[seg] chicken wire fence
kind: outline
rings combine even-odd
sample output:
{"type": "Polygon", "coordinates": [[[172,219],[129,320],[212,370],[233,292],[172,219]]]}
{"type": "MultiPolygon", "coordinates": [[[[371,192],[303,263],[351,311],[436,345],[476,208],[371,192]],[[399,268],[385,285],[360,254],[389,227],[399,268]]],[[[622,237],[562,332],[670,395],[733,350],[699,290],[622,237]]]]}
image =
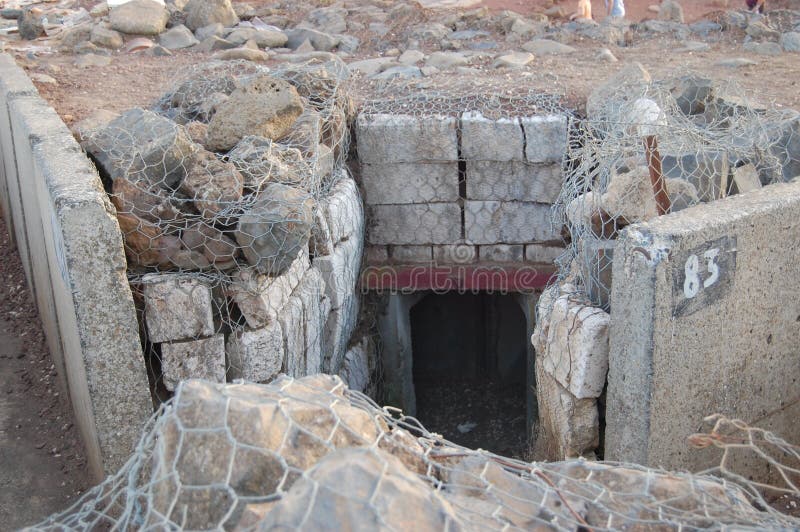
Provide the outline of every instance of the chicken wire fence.
{"type": "Polygon", "coordinates": [[[450,443],[394,409],[379,407],[366,396],[348,389],[338,377],[318,375],[295,380],[283,375],[270,384],[221,384],[195,380],[184,381],[150,421],[132,457],[117,473],[87,493],[70,508],[31,528],[35,530],[262,530],[285,529],[318,530],[507,530],[734,529],[738,530],[797,529],[800,520],[773,509],[764,497],[781,493],[798,496],[800,450],[771,433],[717,415],[711,431],[691,437],[692,446],[719,448],[724,455],[715,475],[666,472],[631,464],[578,461],[527,463],[450,443]],[[744,452],[757,456],[784,478],[778,486],[764,486],[745,479],[727,468],[728,455],[744,452]]]}
{"type": "Polygon", "coordinates": [[[714,81],[692,73],[656,82],[638,66],[630,66],[594,92],[587,102],[587,119],[572,119],[564,162],[564,183],[552,211],[553,225],[566,228],[567,251],[558,261],[561,290],[608,311],[615,237],[625,226],[684,209],[691,206],[754,190],[773,183],[789,181],[800,174],[800,120],[797,113],[760,105],[749,99],[742,89],[731,81],[714,81]]]}
{"type": "Polygon", "coordinates": [[[358,311],[354,293],[355,276],[360,267],[363,214],[357,190],[344,164],[349,144],[348,124],[355,112],[349,95],[347,67],[340,61],[288,64],[272,69],[245,61],[224,61],[195,65],[181,72],[152,109],[130,109],[100,128],[78,133],[84,138],[84,147],[96,161],[117,212],[128,260],[128,275],[147,335],[151,380],[162,398],[183,378],[200,377],[224,382],[226,376],[263,382],[282,370],[295,375],[337,370],[346,347],[345,331],[352,331],[358,311]],[[323,346],[329,314],[340,313],[329,341],[338,345],[323,346]],[[331,294],[322,275],[337,277],[340,288],[331,294]],[[255,353],[269,348],[279,352],[269,361],[259,360],[255,353]],[[315,261],[323,256],[329,258],[322,266],[315,261]]]}

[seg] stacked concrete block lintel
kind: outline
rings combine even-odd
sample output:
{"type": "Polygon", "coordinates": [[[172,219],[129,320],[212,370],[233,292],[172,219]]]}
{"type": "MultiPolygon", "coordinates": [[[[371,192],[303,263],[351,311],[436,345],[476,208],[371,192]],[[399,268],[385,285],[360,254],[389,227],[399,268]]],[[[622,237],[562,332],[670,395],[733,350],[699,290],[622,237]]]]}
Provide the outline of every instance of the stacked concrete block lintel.
{"type": "Polygon", "coordinates": [[[0,174],[0,204],[21,256],[27,278],[38,307],[48,345],[61,381],[73,406],[77,424],[86,447],[90,469],[97,478],[115,471],[127,460],[152,409],[132,295],[125,275],[126,265],[119,226],[97,173],[57,114],[40,98],[25,74],[8,55],[0,54],[0,148],[3,154],[0,174]]]}
{"type": "MultiPolygon", "coordinates": [[[[605,446],[605,458],[673,469],[700,471],[719,464],[719,450],[688,450],[686,438],[707,427],[702,420],[715,412],[747,421],[778,434],[788,442],[800,441],[800,403],[794,401],[800,376],[799,352],[800,340],[800,278],[797,274],[797,250],[800,245],[800,182],[779,184],[688,209],[627,228],[620,237],[614,257],[611,302],[612,311],[605,446]]],[[[772,483],[775,473],[751,454],[735,457],[728,468],[748,478],[772,483]]]]}
{"type": "MultiPolygon", "coordinates": [[[[498,248],[486,247],[483,254],[491,261],[526,260],[525,244],[555,247],[561,236],[550,222],[550,205],[557,199],[563,179],[561,163],[567,144],[568,116],[557,114],[524,117],[488,118],[475,111],[468,111],[456,116],[361,114],[356,123],[362,183],[368,208],[368,259],[372,262],[418,263],[443,258],[446,246],[472,246],[474,256],[481,254],[478,246],[515,246],[497,254],[498,248]]],[[[552,253],[539,253],[533,247],[530,255],[534,261],[548,260],[552,253]]]]}

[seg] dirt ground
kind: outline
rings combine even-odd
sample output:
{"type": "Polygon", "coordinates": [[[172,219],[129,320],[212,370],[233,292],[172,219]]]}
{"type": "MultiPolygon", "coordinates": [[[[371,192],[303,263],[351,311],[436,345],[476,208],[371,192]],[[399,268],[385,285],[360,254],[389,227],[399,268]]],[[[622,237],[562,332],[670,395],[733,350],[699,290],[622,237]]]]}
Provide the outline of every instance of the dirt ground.
{"type": "Polygon", "coordinates": [[[469,448],[482,448],[497,454],[527,461],[528,442],[526,432],[526,412],[525,385],[511,386],[499,381],[460,379],[453,378],[414,382],[417,402],[417,419],[429,430],[440,434],[446,439],[469,448]]]}
{"type": "MultiPolygon", "coordinates": [[[[536,91],[561,95],[568,106],[581,110],[591,90],[616,72],[626,62],[639,61],[656,80],[693,71],[734,86],[734,90],[761,105],[800,109],[800,61],[797,54],[785,53],[778,56],[765,56],[745,51],[742,46],[745,35],[743,31],[728,31],[708,37],[710,50],[701,52],[679,52],[684,43],[668,36],[645,37],[634,33],[628,46],[620,47],[580,38],[570,43],[580,51],[569,55],[537,57],[529,67],[512,73],[492,70],[490,66],[493,55],[505,49],[518,48],[522,43],[505,43],[502,35],[491,35],[500,47],[483,58],[477,58],[472,66],[499,81],[506,79],[510,87],[524,84],[536,91]],[[754,65],[737,68],[717,66],[717,61],[731,58],[744,58],[756,61],[754,65]],[[596,55],[600,47],[608,47],[619,60],[616,64],[598,61],[596,55]]],[[[114,53],[111,64],[103,67],[74,68],[74,56],[60,53],[30,53],[23,47],[15,54],[19,63],[30,73],[46,74],[56,80],[56,84],[35,82],[39,90],[70,126],[96,109],[122,111],[135,106],[150,106],[175,80],[183,69],[208,59],[204,54],[180,50],[169,57],[157,57],[144,53],[114,53]]],[[[365,39],[353,59],[380,56],[382,51],[393,46],[403,49],[404,40],[393,30],[379,43],[365,39]]],[[[685,3],[693,17],[714,11],[717,0],[700,0],[685,3]]],[[[634,15],[647,16],[647,3],[628,0],[626,4],[634,15]]],[[[430,83],[453,83],[452,71],[430,77],[430,83]]],[[[522,11],[539,11],[548,0],[530,0],[522,11]]],[[[419,18],[423,21],[438,21],[446,14],[426,11],[419,18]]],[[[498,9],[518,0],[488,0],[485,4],[498,9]]],[[[14,53],[15,43],[10,42],[7,47],[14,53]]],[[[293,18],[301,17],[293,11],[293,18]]]]}
{"type": "Polygon", "coordinates": [[[71,407],[62,398],[53,364],[45,343],[38,315],[29,293],[18,254],[11,246],[5,225],[0,218],[0,465],[0,530],[12,530],[34,524],[55,512],[65,509],[91,485],[88,474],[83,446],[74,423],[71,407]]]}

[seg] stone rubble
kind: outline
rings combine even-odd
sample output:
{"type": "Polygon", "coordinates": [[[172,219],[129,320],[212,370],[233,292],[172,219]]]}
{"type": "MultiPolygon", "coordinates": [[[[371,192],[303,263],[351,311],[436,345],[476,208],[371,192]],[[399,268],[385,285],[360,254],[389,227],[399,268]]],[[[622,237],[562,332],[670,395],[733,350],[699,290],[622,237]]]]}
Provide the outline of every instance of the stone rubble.
{"type": "Polygon", "coordinates": [[[753,506],[747,493],[730,482],[713,478],[582,460],[538,463],[532,471],[527,464],[483,452],[458,447],[426,431],[392,419],[391,415],[352,391],[337,376],[317,375],[298,379],[282,376],[269,384],[220,384],[190,379],[177,388],[172,408],[166,409],[147,436],[147,453],[137,457],[136,467],[145,472],[131,492],[118,495],[114,502],[137,506],[146,528],[160,528],[179,522],[187,529],[340,529],[344,530],[403,529],[473,531],[510,527],[526,529],[539,524],[562,529],[581,527],[624,529],[634,524],[668,522],[672,525],[696,528],[719,522],[735,527],[756,523],[767,529],[786,522],[753,506]]]}

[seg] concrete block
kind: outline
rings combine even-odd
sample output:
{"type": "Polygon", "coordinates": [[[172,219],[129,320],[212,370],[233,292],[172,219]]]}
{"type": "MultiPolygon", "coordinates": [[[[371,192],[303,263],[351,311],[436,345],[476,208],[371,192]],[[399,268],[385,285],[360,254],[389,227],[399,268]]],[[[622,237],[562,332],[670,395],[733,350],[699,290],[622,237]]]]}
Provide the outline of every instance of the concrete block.
{"type": "Polygon", "coordinates": [[[398,245],[421,244],[447,244],[460,240],[461,236],[461,211],[457,203],[433,203],[431,204],[399,205],[374,205],[369,207],[369,215],[370,225],[367,232],[367,241],[371,244],[389,244],[398,245]]]}
{"type": "Polygon", "coordinates": [[[544,245],[530,244],[525,246],[525,260],[530,262],[551,264],[564,253],[565,249],[561,247],[544,245]]]}
{"type": "Polygon", "coordinates": [[[213,319],[211,292],[210,286],[196,278],[179,274],[160,273],[145,275],[142,280],[145,308],[144,315],[150,341],[156,343],[190,339],[212,335],[215,331],[213,319]]]}
{"type": "Polygon", "coordinates": [[[330,301],[325,294],[325,283],[321,274],[316,268],[309,269],[295,292],[302,302],[303,308],[304,341],[305,347],[305,357],[306,363],[305,374],[316,374],[322,371],[324,352],[324,326],[330,311],[330,301]]]}
{"type": "Polygon", "coordinates": [[[550,221],[550,208],[546,205],[520,202],[478,201],[465,201],[465,220],[466,242],[476,244],[517,243],[528,243],[540,241],[551,241],[559,238],[559,233],[550,221]]]}
{"type": "Polygon", "coordinates": [[[334,245],[355,235],[361,238],[364,230],[364,214],[359,190],[357,185],[353,179],[345,175],[339,179],[332,189],[329,195],[320,200],[321,208],[325,213],[332,241],[334,245]]]}
{"type": "Polygon", "coordinates": [[[281,327],[277,320],[262,328],[258,329],[239,329],[230,333],[226,345],[228,372],[229,379],[242,379],[255,382],[266,382],[272,380],[281,370],[284,358],[284,347],[281,327]]]}
{"type": "Polygon", "coordinates": [[[260,274],[254,270],[239,270],[233,276],[232,281],[226,288],[227,293],[234,301],[245,318],[249,327],[259,329],[275,321],[280,310],[286,303],[310,266],[307,250],[303,249],[285,272],[275,277],[260,274]]]}
{"type": "Polygon", "coordinates": [[[334,309],[341,307],[346,298],[355,293],[361,266],[362,250],[362,243],[354,238],[339,243],[334,249],[334,253],[328,256],[314,258],[314,268],[318,270],[324,282],[324,291],[334,309]]]}
{"type": "MultiPolygon", "coordinates": [[[[796,396],[800,373],[797,354],[800,343],[800,305],[796,250],[800,244],[800,182],[772,185],[748,193],[697,206],[624,229],[614,252],[605,459],[628,461],[671,469],[699,471],[719,464],[718,450],[686,452],[686,438],[704,427],[703,418],[718,411],[736,419],[759,420],[757,425],[790,441],[800,441],[800,404],[786,401],[796,396]]],[[[763,463],[748,456],[733,460],[729,468],[746,477],[763,482],[777,481],[763,463]]]]}
{"type": "Polygon", "coordinates": [[[534,455],[537,460],[558,461],[587,455],[591,458],[599,443],[599,414],[595,399],[578,399],[560,385],[542,366],[542,359],[536,358],[536,389],[539,417],[539,421],[534,448],[534,455]]]}
{"type": "Polygon", "coordinates": [[[524,245],[494,244],[496,245],[489,245],[479,246],[479,256],[481,262],[522,262],[524,258],[524,245]]]}
{"type": "Polygon", "coordinates": [[[365,192],[365,200],[367,204],[398,204],[440,202],[455,202],[459,197],[459,175],[458,162],[452,162],[363,164],[361,168],[361,179],[365,192]]]}
{"type": "Polygon", "coordinates": [[[383,264],[388,262],[388,246],[367,246],[364,251],[367,264],[383,264]]]}
{"type": "Polygon", "coordinates": [[[471,111],[462,114],[460,123],[461,131],[461,156],[468,161],[524,161],[524,137],[522,128],[517,118],[504,118],[492,120],[485,117],[479,112],[471,111]]]}
{"type": "Polygon", "coordinates": [[[514,161],[508,162],[474,161],[466,161],[466,172],[467,198],[473,200],[523,201],[553,204],[561,191],[564,178],[559,164],[533,164],[514,161]]]}
{"type": "Polygon", "coordinates": [[[201,379],[216,382],[224,383],[226,378],[225,369],[225,342],[224,335],[220,334],[207,338],[182,342],[161,343],[161,360],[164,386],[172,392],[181,381],[189,379],[201,379]]]}
{"type": "Polygon", "coordinates": [[[456,117],[435,116],[419,117],[410,115],[362,114],[357,117],[356,126],[359,159],[363,163],[435,162],[458,161],[458,146],[456,130],[456,117]]]}
{"type": "Polygon", "coordinates": [[[601,309],[572,301],[565,295],[555,301],[549,313],[540,313],[540,318],[549,321],[543,328],[547,330],[547,339],[545,345],[545,352],[537,354],[542,360],[542,368],[555,378],[558,383],[578,399],[595,398],[600,396],[605,386],[608,366],[610,316],[601,309]]]}
{"type": "Polygon", "coordinates": [[[437,245],[433,246],[433,257],[436,264],[473,264],[477,262],[478,254],[478,250],[477,246],[465,244],[454,244],[450,245],[437,245]]]}
{"type": "Polygon", "coordinates": [[[520,119],[525,135],[526,144],[525,149],[526,161],[532,163],[561,163],[567,148],[568,119],[566,115],[546,115],[542,116],[525,117],[520,119]]]}
{"type": "Polygon", "coordinates": [[[328,316],[325,326],[325,357],[323,363],[323,370],[327,373],[335,373],[339,371],[352,334],[358,324],[360,305],[360,297],[355,294],[346,299],[340,308],[331,310],[328,316]]]}
{"type": "Polygon", "coordinates": [[[283,372],[293,377],[300,377],[306,375],[305,350],[305,333],[302,300],[297,296],[291,296],[278,315],[278,321],[281,327],[283,338],[283,345],[285,356],[283,372]]]}
{"type": "Polygon", "coordinates": [[[350,390],[364,392],[368,386],[370,374],[369,369],[369,363],[366,344],[370,341],[366,338],[346,352],[342,366],[339,374],[350,390]]]}
{"type": "Polygon", "coordinates": [[[428,245],[426,246],[422,245],[418,246],[391,246],[390,248],[392,261],[399,263],[430,263],[433,259],[432,246],[428,245]]]}

